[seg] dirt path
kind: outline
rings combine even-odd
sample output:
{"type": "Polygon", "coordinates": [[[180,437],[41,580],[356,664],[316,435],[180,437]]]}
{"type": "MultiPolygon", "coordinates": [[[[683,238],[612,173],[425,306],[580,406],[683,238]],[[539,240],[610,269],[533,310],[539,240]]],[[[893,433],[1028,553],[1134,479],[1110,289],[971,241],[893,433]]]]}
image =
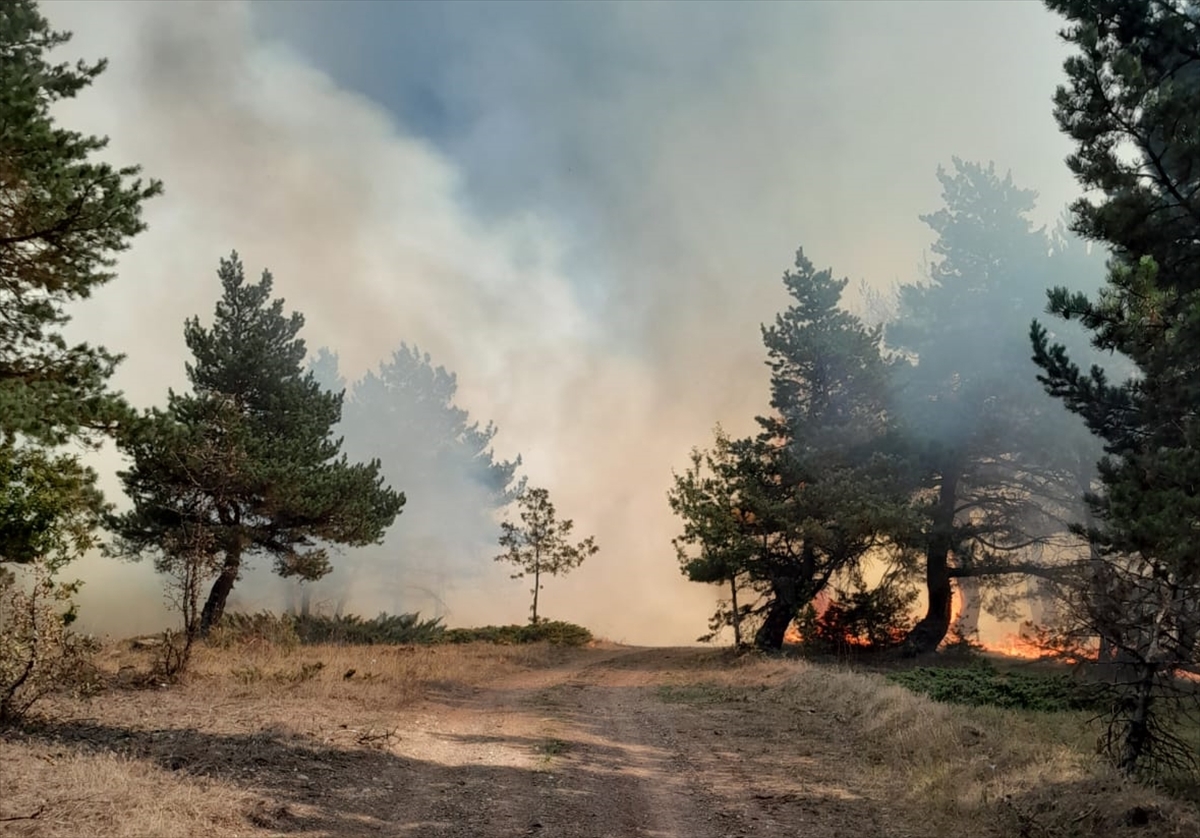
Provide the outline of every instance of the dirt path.
{"type": "MultiPolygon", "coordinates": [[[[555,651],[503,663],[451,649],[429,650],[417,702],[392,701],[365,674],[329,663],[326,682],[302,681],[292,690],[274,676],[233,690],[210,677],[174,690],[112,692],[92,701],[63,701],[46,720],[7,734],[0,744],[15,756],[0,772],[0,834],[46,838],[98,834],[135,838],[204,834],[228,838],[387,836],[425,838],[741,838],[796,835],[808,838],[911,838],[928,832],[903,830],[888,812],[887,777],[872,782],[850,735],[835,713],[782,701],[768,687],[794,677],[822,677],[819,669],[771,659],[733,663],[712,650],[611,648],[555,651]],[[493,668],[469,674],[460,670],[464,663],[493,668]]],[[[277,662],[291,677],[307,658],[277,662]]],[[[393,650],[396,661],[417,651],[393,650]]],[[[320,653],[334,662],[335,649],[320,653]]]]}
{"type": "Polygon", "coordinates": [[[775,703],[754,700],[754,688],[728,688],[704,683],[702,673],[686,672],[694,650],[619,650],[560,666],[513,676],[466,695],[426,702],[404,721],[400,741],[391,749],[411,771],[385,782],[396,792],[392,812],[375,810],[375,834],[447,836],[497,836],[694,838],[801,834],[815,838],[898,836],[906,834],[890,830],[878,806],[844,784],[852,753],[835,737],[813,741],[810,725],[799,725],[775,703]]]}

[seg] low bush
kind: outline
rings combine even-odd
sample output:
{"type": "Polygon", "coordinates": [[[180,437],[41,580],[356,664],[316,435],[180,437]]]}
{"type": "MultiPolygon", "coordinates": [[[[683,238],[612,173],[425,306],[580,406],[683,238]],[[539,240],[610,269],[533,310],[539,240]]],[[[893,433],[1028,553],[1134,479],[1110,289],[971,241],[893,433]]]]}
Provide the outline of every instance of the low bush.
{"type": "Polygon", "coordinates": [[[835,590],[819,614],[815,603],[811,603],[802,610],[796,621],[802,645],[807,651],[822,654],[845,654],[854,650],[870,650],[887,648],[900,642],[913,625],[912,608],[917,596],[915,589],[894,583],[884,583],[873,589],[862,587],[853,591],[835,590]]]}
{"type": "Polygon", "coordinates": [[[209,644],[221,648],[248,645],[260,645],[287,648],[295,647],[301,642],[293,618],[285,614],[277,615],[267,610],[252,614],[244,613],[226,613],[210,631],[207,640],[209,644]]]}
{"type": "Polygon", "coordinates": [[[540,621],[535,624],[496,626],[488,626],[473,628],[459,628],[446,630],[444,639],[451,643],[488,642],[507,645],[547,642],[555,645],[582,646],[591,641],[593,636],[587,628],[572,623],[561,621],[540,621]]]}
{"type": "Polygon", "coordinates": [[[393,615],[382,613],[371,620],[355,615],[328,616],[322,615],[278,615],[265,611],[253,614],[227,613],[209,634],[208,643],[222,649],[240,645],[262,645],[290,648],[300,645],[332,644],[355,645],[391,644],[395,645],[485,642],[510,645],[544,642],[556,645],[583,646],[594,638],[586,627],[563,621],[543,621],[533,624],[446,629],[440,618],[423,619],[417,613],[393,615]]]}
{"type": "Polygon", "coordinates": [[[289,648],[299,645],[332,644],[361,645],[392,644],[424,644],[440,642],[445,631],[440,618],[422,619],[419,614],[391,615],[384,613],[370,620],[356,615],[279,615],[264,611],[253,614],[233,613],[225,615],[209,635],[209,643],[220,648],[227,648],[234,645],[261,644],[289,648]]]}
{"type": "Polygon", "coordinates": [[[1085,710],[1099,711],[1105,709],[1102,687],[1086,684],[1069,676],[1014,672],[1003,672],[986,662],[978,662],[966,667],[921,667],[887,674],[888,679],[915,692],[924,694],[936,701],[975,706],[993,706],[1002,708],[1054,712],[1085,710]]]}
{"type": "Polygon", "coordinates": [[[55,580],[50,570],[42,565],[34,565],[30,584],[23,584],[12,573],[0,579],[0,724],[19,721],[43,697],[59,691],[90,692],[99,689],[99,677],[92,661],[98,645],[93,638],[76,633],[69,627],[76,617],[72,598],[78,588],[78,583],[63,583],[55,580]]]}
{"type": "Polygon", "coordinates": [[[446,630],[440,618],[422,619],[418,613],[392,615],[382,613],[373,619],[365,619],[357,615],[332,616],[306,615],[292,618],[296,633],[303,644],[319,644],[324,643],[358,645],[393,644],[426,644],[440,642],[446,630]]]}

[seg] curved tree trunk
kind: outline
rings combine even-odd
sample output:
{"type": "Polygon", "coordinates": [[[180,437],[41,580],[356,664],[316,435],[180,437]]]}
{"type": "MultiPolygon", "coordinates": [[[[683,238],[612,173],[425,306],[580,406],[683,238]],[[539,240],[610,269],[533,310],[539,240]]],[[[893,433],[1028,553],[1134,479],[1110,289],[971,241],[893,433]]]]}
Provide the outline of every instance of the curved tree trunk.
{"type": "Polygon", "coordinates": [[[241,550],[231,550],[226,553],[226,558],[220,574],[214,582],[201,614],[200,635],[206,637],[212,628],[223,616],[228,597],[232,591],[240,570],[241,550]]]}
{"type": "Polygon", "coordinates": [[[795,581],[788,579],[772,581],[773,597],[765,618],[755,636],[755,647],[764,650],[781,650],[787,629],[797,614],[800,606],[797,595],[795,581]]]}
{"type": "Polygon", "coordinates": [[[955,511],[960,470],[956,463],[952,469],[947,469],[942,476],[938,502],[933,511],[926,557],[926,578],[928,601],[927,613],[913,628],[903,642],[902,647],[906,654],[917,655],[935,651],[947,634],[951,621],[953,592],[949,564],[949,557],[953,544],[955,511]]]}

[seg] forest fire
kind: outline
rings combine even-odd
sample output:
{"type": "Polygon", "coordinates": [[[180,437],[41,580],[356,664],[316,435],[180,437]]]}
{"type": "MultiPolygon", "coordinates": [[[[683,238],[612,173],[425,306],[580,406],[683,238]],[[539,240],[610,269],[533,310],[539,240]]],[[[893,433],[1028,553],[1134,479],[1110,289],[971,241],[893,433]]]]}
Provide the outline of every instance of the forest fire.
{"type": "Polygon", "coordinates": [[[1073,663],[1095,659],[1097,655],[1096,648],[1066,641],[1053,635],[1051,631],[1031,620],[1022,620],[1017,631],[1009,633],[999,640],[985,641],[977,637],[965,637],[961,625],[964,608],[964,598],[961,590],[956,587],[952,597],[950,629],[949,635],[943,646],[964,639],[986,652],[1017,658],[1033,660],[1058,660],[1073,663]]]}
{"type": "MultiPolygon", "coordinates": [[[[951,602],[950,631],[941,645],[943,649],[964,641],[983,652],[1030,660],[1056,660],[1073,663],[1096,659],[1097,651],[1095,647],[1065,641],[1031,620],[1023,620],[1016,630],[997,640],[983,641],[974,636],[974,631],[964,632],[963,619],[966,606],[962,592],[955,588],[951,602]]],[[[824,591],[812,601],[811,609],[799,620],[788,627],[783,640],[788,644],[817,644],[843,650],[868,648],[898,643],[903,639],[907,626],[897,626],[883,630],[883,637],[859,624],[850,606],[835,599],[824,591]]]]}

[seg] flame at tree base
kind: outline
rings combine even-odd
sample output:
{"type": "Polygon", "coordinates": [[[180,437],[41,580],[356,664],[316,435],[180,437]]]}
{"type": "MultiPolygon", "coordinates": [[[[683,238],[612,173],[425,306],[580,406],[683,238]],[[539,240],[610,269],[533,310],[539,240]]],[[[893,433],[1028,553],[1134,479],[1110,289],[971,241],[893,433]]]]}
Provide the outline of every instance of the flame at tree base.
{"type": "MultiPolygon", "coordinates": [[[[1022,620],[1016,630],[995,641],[986,641],[971,637],[963,637],[959,627],[964,610],[963,596],[956,587],[951,598],[950,629],[939,650],[961,643],[982,652],[1033,661],[1053,661],[1072,664],[1091,663],[1100,661],[1100,645],[1098,639],[1083,641],[1058,636],[1050,629],[1031,620],[1022,620]]],[[[814,643],[842,650],[882,648],[899,644],[907,632],[894,630],[875,642],[852,629],[841,619],[845,612],[845,606],[833,600],[829,593],[824,591],[812,601],[814,634],[809,638],[794,621],[784,633],[784,643],[790,645],[814,643]]],[[[1179,669],[1174,674],[1177,678],[1200,683],[1200,672],[1179,669]]]]}

